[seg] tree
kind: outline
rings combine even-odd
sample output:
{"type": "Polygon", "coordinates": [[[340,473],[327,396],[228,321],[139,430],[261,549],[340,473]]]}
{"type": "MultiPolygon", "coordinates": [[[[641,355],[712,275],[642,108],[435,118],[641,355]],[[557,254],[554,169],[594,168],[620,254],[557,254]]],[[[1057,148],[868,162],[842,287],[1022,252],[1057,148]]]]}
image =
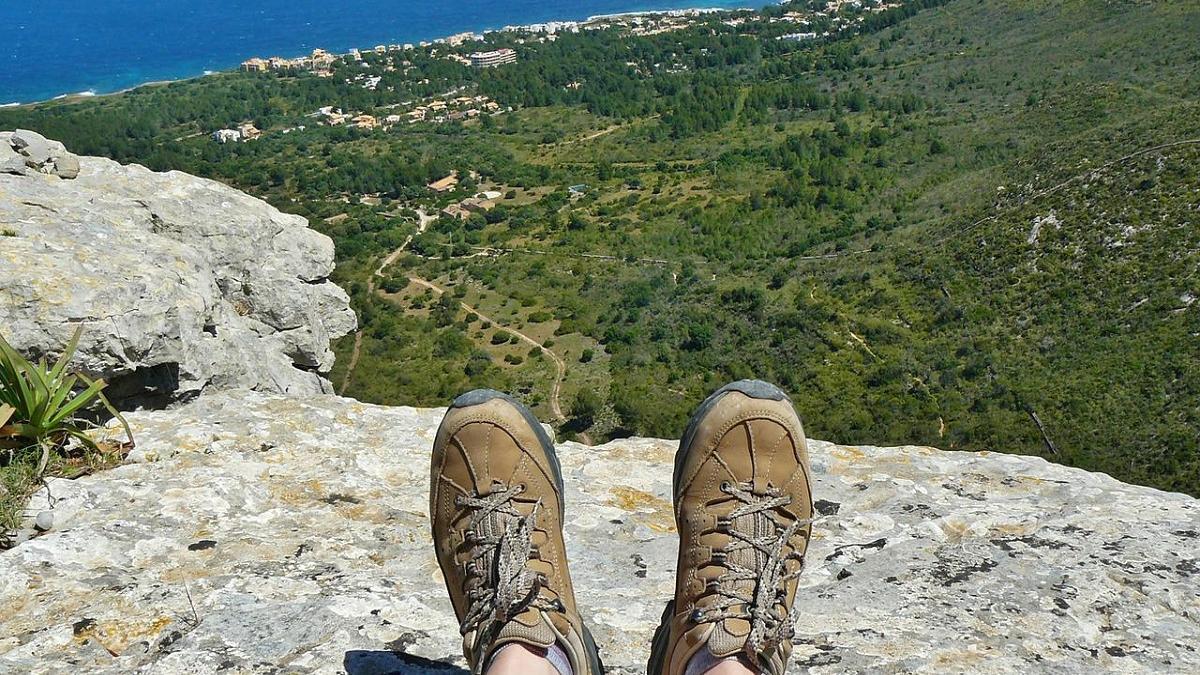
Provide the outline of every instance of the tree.
{"type": "Polygon", "coordinates": [[[571,426],[579,430],[587,429],[593,425],[597,416],[603,410],[603,401],[593,388],[585,388],[577,394],[570,408],[571,426]]]}

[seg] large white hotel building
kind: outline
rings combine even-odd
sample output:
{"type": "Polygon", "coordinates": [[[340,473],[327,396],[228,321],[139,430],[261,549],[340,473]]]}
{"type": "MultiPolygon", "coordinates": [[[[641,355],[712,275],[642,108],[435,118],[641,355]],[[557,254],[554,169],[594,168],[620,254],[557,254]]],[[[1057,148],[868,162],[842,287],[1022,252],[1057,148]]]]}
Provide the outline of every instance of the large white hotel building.
{"type": "Polygon", "coordinates": [[[470,53],[469,58],[472,66],[477,68],[494,67],[505,64],[516,62],[517,58],[516,52],[510,48],[503,48],[492,51],[470,53]]]}

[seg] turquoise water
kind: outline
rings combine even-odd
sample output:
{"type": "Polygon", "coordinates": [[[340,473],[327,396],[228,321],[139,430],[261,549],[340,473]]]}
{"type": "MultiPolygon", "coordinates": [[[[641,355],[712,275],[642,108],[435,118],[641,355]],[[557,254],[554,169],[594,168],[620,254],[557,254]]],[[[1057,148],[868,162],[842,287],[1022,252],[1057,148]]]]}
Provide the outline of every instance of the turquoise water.
{"type": "Polygon", "coordinates": [[[183,0],[0,0],[0,104],[43,100],[70,93],[107,93],[151,81],[182,78],[234,67],[249,56],[298,55],[319,47],[341,52],[382,43],[418,42],[464,31],[640,10],[697,7],[741,7],[765,4],[762,0],[183,0]]]}

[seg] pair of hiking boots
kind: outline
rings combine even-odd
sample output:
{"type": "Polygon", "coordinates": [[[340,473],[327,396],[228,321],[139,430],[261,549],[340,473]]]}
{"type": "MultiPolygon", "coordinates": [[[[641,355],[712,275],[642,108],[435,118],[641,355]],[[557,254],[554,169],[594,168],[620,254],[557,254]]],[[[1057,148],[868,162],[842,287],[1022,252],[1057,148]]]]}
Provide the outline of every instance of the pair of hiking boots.
{"type": "MultiPolygon", "coordinates": [[[[719,659],[736,655],[762,673],[783,675],[792,647],[792,606],[813,519],[809,462],[801,423],[785,393],[762,381],[745,380],[726,385],[703,402],[688,424],[674,462],[674,511],[680,540],[675,594],[654,637],[647,669],[650,675],[682,675],[696,655],[719,659]]],[[[562,533],[564,512],[562,474],[553,444],[531,412],[506,394],[477,389],[456,399],[446,414],[434,441],[431,475],[430,514],[437,557],[461,627],[464,653],[474,673],[482,673],[499,647],[515,642],[534,648],[560,647],[575,675],[597,675],[604,671],[593,639],[577,608],[562,533]]]]}

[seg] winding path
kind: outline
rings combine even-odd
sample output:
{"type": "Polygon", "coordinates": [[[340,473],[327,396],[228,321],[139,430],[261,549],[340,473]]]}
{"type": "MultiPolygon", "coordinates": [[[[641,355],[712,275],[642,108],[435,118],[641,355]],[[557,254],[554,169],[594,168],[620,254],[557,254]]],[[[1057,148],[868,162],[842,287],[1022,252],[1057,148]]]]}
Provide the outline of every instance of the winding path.
{"type": "MultiPolygon", "coordinates": [[[[377,290],[377,280],[383,277],[384,269],[394,263],[410,244],[416,235],[424,232],[430,224],[437,219],[435,215],[426,214],[423,209],[417,209],[418,219],[417,233],[408,235],[402,244],[383,258],[380,264],[368,278],[367,283],[369,294],[375,294],[377,290]]],[[[344,394],[360,359],[363,332],[361,328],[355,332],[355,339],[349,364],[345,375],[338,390],[338,394],[344,394]]]]}
{"type": "MultiPolygon", "coordinates": [[[[505,330],[514,334],[521,340],[540,350],[555,366],[555,376],[550,393],[549,402],[551,410],[558,422],[565,422],[567,418],[561,406],[561,388],[566,375],[566,364],[557,354],[528,335],[512,328],[505,327],[505,330]]],[[[411,243],[415,236],[424,232],[437,216],[427,214],[422,210],[418,210],[419,222],[417,233],[408,236],[402,244],[382,259],[379,265],[368,278],[368,293],[377,294],[377,280],[383,278],[385,269],[395,263],[411,243]]],[[[338,393],[344,393],[350,382],[357,365],[361,351],[362,333],[361,329],[356,332],[354,345],[348,367],[338,393]]],[[[475,307],[459,301],[460,308],[496,326],[502,326],[499,322],[475,307]]],[[[414,276],[409,276],[411,282],[429,289],[440,295],[447,293],[446,289],[430,281],[414,276]]],[[[577,435],[583,443],[591,445],[592,441],[587,432],[581,432],[577,435]]]]}
{"type": "MultiPolygon", "coordinates": [[[[481,319],[517,336],[522,341],[540,350],[554,364],[556,372],[549,399],[550,409],[559,423],[564,422],[568,419],[561,408],[561,388],[566,375],[566,365],[562,358],[545,346],[528,335],[509,327],[502,327],[500,323],[477,308],[461,301],[459,305],[463,310],[476,315],[481,319]]],[[[446,289],[430,281],[418,277],[410,276],[410,281],[431,290],[440,295],[447,293],[446,289]]],[[[577,435],[585,444],[589,445],[593,442],[586,432],[581,432],[577,435]]]]}

